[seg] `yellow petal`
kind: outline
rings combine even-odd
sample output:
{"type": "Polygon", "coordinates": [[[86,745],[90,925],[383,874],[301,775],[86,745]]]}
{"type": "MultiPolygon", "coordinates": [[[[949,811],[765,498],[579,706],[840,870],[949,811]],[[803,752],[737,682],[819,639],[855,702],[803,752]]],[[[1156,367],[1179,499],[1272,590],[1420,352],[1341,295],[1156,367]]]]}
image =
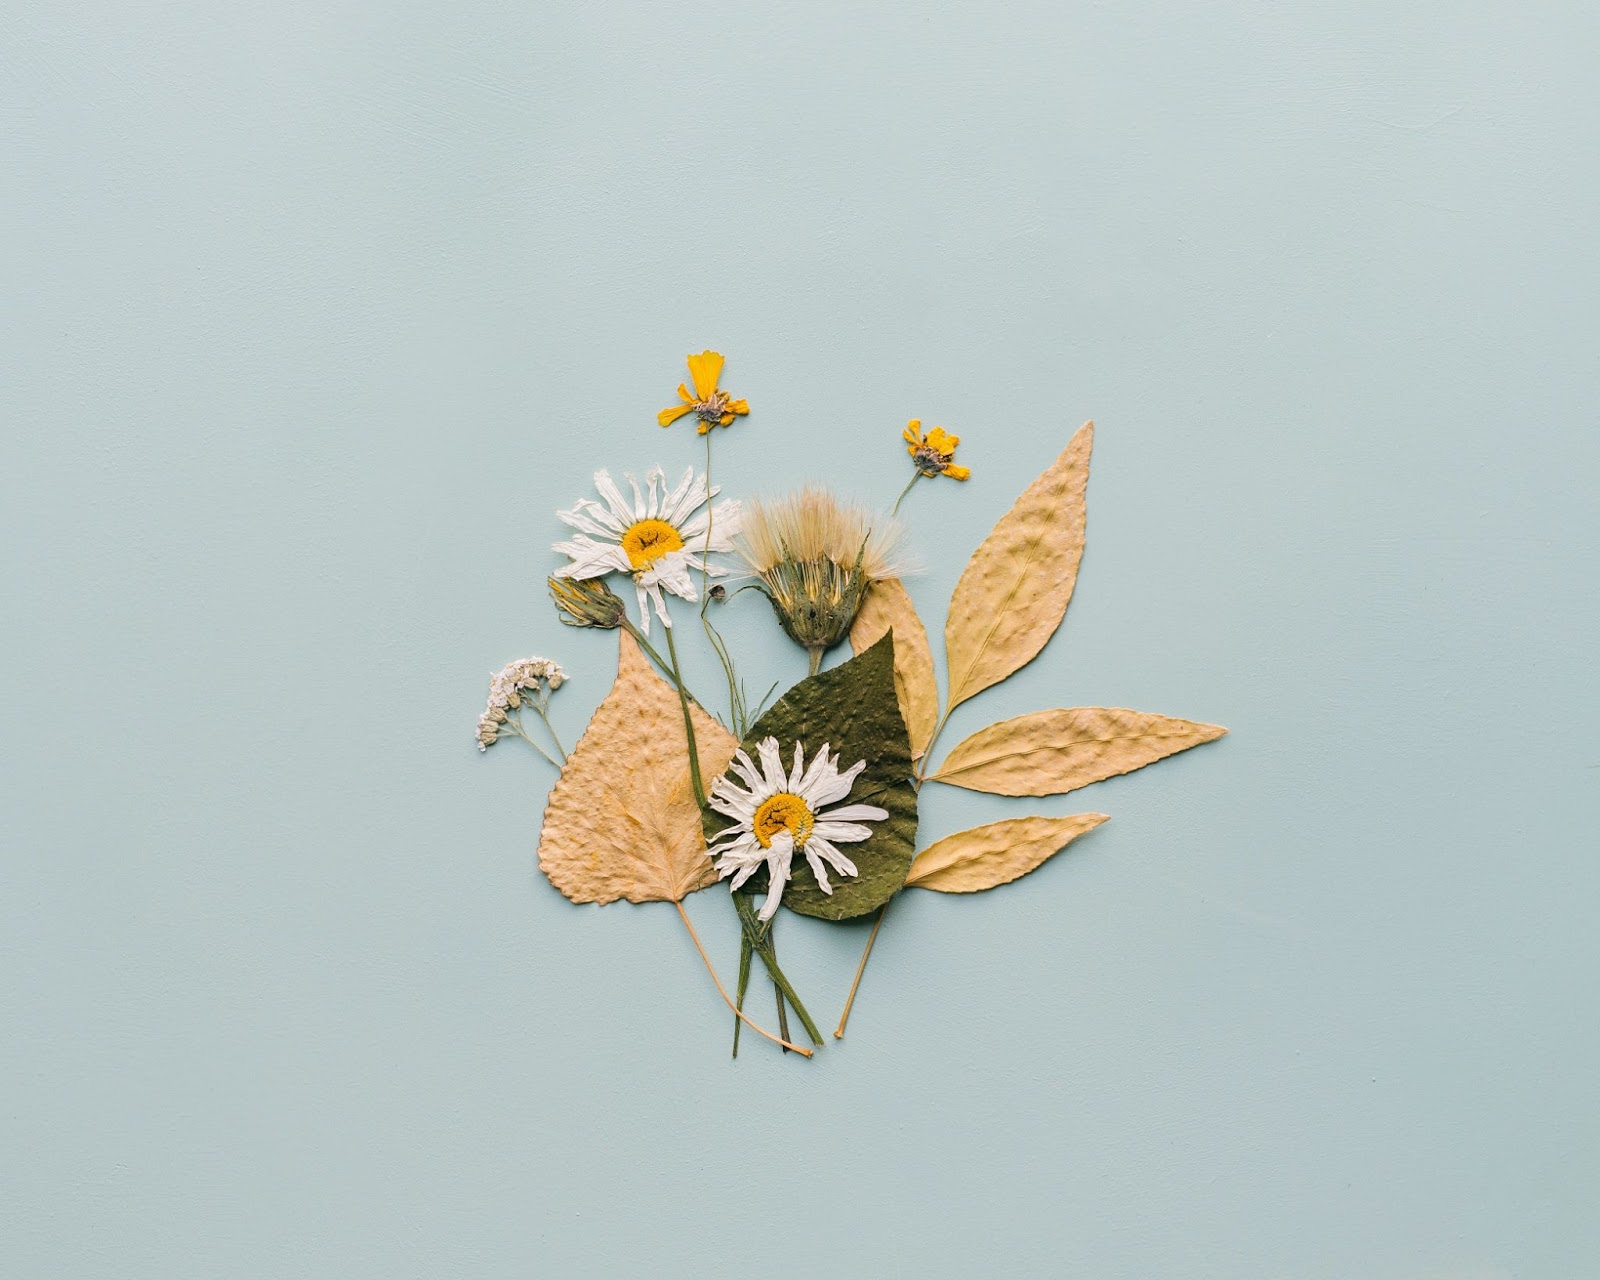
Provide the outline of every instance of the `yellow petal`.
{"type": "Polygon", "coordinates": [[[953,454],[960,441],[958,437],[948,433],[942,427],[935,427],[928,435],[927,440],[928,446],[940,454],[949,455],[953,454]]]}
{"type": "Polygon", "coordinates": [[[902,438],[907,442],[908,452],[914,454],[922,444],[922,438],[918,429],[920,425],[920,420],[912,420],[902,434],[902,438]]]}
{"type": "Polygon", "coordinates": [[[943,474],[955,480],[964,481],[968,479],[971,473],[969,468],[951,463],[946,465],[943,469],[943,474]]]}
{"type": "Polygon", "coordinates": [[[725,358],[719,353],[708,350],[697,356],[691,355],[687,357],[687,363],[696,393],[696,398],[702,401],[709,400],[717,390],[718,381],[725,358]]]}
{"type": "Polygon", "coordinates": [[[735,417],[734,413],[730,411],[721,415],[718,420],[718,424],[725,427],[732,423],[735,417]]]}
{"type": "Polygon", "coordinates": [[[664,427],[669,425],[681,417],[693,411],[693,405],[685,404],[664,409],[658,413],[658,423],[664,427]]]}
{"type": "Polygon", "coordinates": [[[747,400],[741,399],[730,402],[730,408],[732,413],[736,415],[748,415],[749,409],[747,400]]]}

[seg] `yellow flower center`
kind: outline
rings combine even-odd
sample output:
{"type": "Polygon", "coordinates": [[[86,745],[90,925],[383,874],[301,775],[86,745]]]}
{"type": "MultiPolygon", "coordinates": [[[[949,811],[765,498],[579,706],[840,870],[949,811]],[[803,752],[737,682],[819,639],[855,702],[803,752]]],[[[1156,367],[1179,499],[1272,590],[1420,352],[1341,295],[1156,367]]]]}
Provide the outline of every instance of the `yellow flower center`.
{"type": "Polygon", "coordinates": [[[682,549],[684,545],[681,535],[670,523],[656,519],[645,519],[632,524],[622,535],[620,542],[635,572],[644,570],[664,555],[682,549]]]}
{"type": "Polygon", "coordinates": [[[770,848],[772,839],[785,829],[793,836],[795,850],[803,850],[813,828],[815,820],[812,811],[800,797],[790,793],[777,793],[761,803],[752,819],[752,830],[762,848],[770,848]]]}

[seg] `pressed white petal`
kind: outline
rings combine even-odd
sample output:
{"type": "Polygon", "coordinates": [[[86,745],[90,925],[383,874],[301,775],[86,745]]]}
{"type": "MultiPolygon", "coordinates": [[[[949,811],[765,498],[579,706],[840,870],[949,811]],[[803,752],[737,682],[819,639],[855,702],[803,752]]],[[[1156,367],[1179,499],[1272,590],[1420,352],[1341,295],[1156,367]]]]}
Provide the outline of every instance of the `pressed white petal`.
{"type": "Polygon", "coordinates": [[[750,794],[753,800],[765,798],[767,793],[765,781],[754,763],[744,751],[739,750],[730,765],[730,770],[738,775],[751,789],[750,794]]]}
{"type": "Polygon", "coordinates": [[[770,879],[770,889],[757,917],[762,920],[770,920],[775,913],[780,902],[784,888],[790,876],[790,868],[793,852],[793,839],[786,831],[773,836],[768,852],[767,863],[770,879]]]}
{"type": "Polygon", "coordinates": [[[708,806],[719,813],[740,822],[748,822],[753,816],[755,809],[748,801],[740,802],[714,790],[707,798],[708,806]]]}
{"type": "Polygon", "coordinates": [[[828,804],[847,796],[856,778],[865,768],[865,761],[860,761],[847,770],[830,778],[824,778],[814,787],[811,796],[806,797],[814,810],[819,806],[828,804]]]}
{"type": "Polygon", "coordinates": [[[656,585],[647,585],[644,589],[646,590],[664,627],[671,629],[672,623],[660,587],[656,585]]]}
{"type": "Polygon", "coordinates": [[[817,838],[814,834],[806,846],[809,852],[815,845],[815,852],[827,861],[830,866],[841,875],[852,877],[858,874],[856,865],[825,838],[817,838]]]}
{"type": "Polygon", "coordinates": [[[826,894],[832,895],[832,888],[826,874],[822,860],[808,843],[805,853],[806,858],[820,889],[826,894]]]}
{"type": "Polygon", "coordinates": [[[802,746],[800,742],[796,741],[794,749],[793,764],[787,783],[788,789],[792,791],[797,789],[804,772],[802,746]]]}
{"type": "Polygon", "coordinates": [[[809,801],[812,790],[825,778],[830,778],[836,774],[834,762],[830,762],[828,754],[828,744],[824,743],[819,749],[810,766],[800,783],[800,795],[809,801]]]}
{"type": "Polygon", "coordinates": [[[658,464],[651,468],[647,475],[648,496],[647,514],[648,518],[659,518],[662,508],[662,497],[665,491],[665,474],[663,468],[658,464]]]}
{"type": "Polygon", "coordinates": [[[710,856],[723,859],[732,858],[738,861],[758,854],[757,861],[764,855],[753,835],[747,829],[731,828],[727,834],[733,837],[726,845],[716,844],[707,851],[710,856]]]}
{"type": "Polygon", "coordinates": [[[771,794],[787,790],[787,777],[783,767],[776,738],[768,737],[760,742],[757,748],[765,778],[771,794]]]}
{"type": "MultiPolygon", "coordinates": [[[[682,478],[661,505],[661,518],[676,528],[681,525],[690,512],[704,500],[694,493],[694,467],[685,467],[682,478]]],[[[707,487],[701,479],[701,490],[707,487]]]]}
{"type": "Polygon", "coordinates": [[[635,514],[638,519],[648,518],[648,507],[642,494],[636,477],[631,472],[623,473],[631,491],[633,499],[633,507],[635,514]]]}
{"type": "Polygon", "coordinates": [[[737,803],[746,803],[753,804],[753,798],[750,793],[739,787],[726,774],[719,777],[713,781],[710,794],[714,796],[719,796],[737,803]]]}
{"type": "Polygon", "coordinates": [[[557,511],[557,518],[564,523],[585,533],[595,535],[601,538],[608,538],[614,541],[618,535],[618,531],[614,531],[584,511],[581,505],[569,511],[557,511]]]}
{"type": "Polygon", "coordinates": [[[608,504],[612,512],[624,526],[631,524],[639,517],[629,506],[622,493],[610,476],[608,471],[603,469],[595,473],[594,478],[595,487],[608,504]]]}
{"type": "Polygon", "coordinates": [[[640,628],[642,635],[649,637],[651,624],[649,606],[649,597],[650,593],[645,586],[636,581],[635,583],[640,615],[640,628]]]}
{"type": "Polygon", "coordinates": [[[861,804],[845,806],[822,813],[818,813],[816,817],[819,822],[828,822],[841,821],[848,822],[871,821],[883,821],[889,817],[888,811],[876,806],[861,804]]]}
{"type": "Polygon", "coordinates": [[[645,571],[638,575],[640,583],[648,587],[660,586],[685,600],[696,601],[700,597],[690,575],[690,562],[686,554],[680,550],[666,553],[653,562],[645,571]]]}
{"type": "MultiPolygon", "coordinates": [[[[763,864],[765,860],[756,860],[756,862],[736,864],[737,872],[730,885],[730,891],[737,891],[763,864]]],[[[730,870],[734,868],[730,865],[730,870]]]]}
{"type": "Polygon", "coordinates": [[[814,833],[829,841],[858,842],[868,839],[873,833],[871,828],[863,825],[845,822],[837,823],[830,821],[818,820],[813,829],[814,833]]]}
{"type": "Polygon", "coordinates": [[[625,553],[618,545],[595,541],[582,533],[570,540],[553,544],[552,549],[569,557],[572,562],[556,575],[577,578],[589,578],[616,571],[626,571],[631,568],[625,553]]]}
{"type": "Polygon", "coordinates": [[[605,506],[587,498],[578,500],[574,507],[574,511],[580,511],[607,528],[612,538],[619,537],[625,531],[628,522],[622,521],[605,506]]]}

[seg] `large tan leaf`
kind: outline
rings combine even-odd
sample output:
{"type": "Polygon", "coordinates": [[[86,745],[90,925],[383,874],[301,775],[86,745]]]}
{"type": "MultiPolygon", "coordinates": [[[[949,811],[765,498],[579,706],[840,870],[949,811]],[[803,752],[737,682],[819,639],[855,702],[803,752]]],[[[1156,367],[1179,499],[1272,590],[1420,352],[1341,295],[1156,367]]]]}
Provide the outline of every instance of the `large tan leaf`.
{"type": "Polygon", "coordinates": [[[1107,821],[1108,814],[1089,813],[1059,818],[1034,816],[996,822],[957,833],[935,843],[916,858],[905,884],[948,893],[978,892],[1009,882],[1031,871],[1081,835],[1107,821]]]}
{"type": "MultiPolygon", "coordinates": [[[[567,761],[548,799],[539,848],[539,864],[556,888],[575,902],[676,901],[715,880],[702,829],[701,815],[692,790],[682,712],[677,692],[651,669],[634,639],[621,631],[618,677],[567,761]]],[[[693,715],[702,774],[707,784],[725,770],[738,744],[735,738],[696,706],[693,715]]]]}
{"type": "Polygon", "coordinates": [[[895,636],[894,682],[901,711],[909,733],[913,760],[920,758],[925,752],[939,715],[939,700],[933,660],[926,631],[902,582],[897,578],[875,581],[849,633],[853,652],[863,653],[892,628],[895,636]]]}
{"type": "Polygon", "coordinates": [[[1061,622],[1070,601],[1084,547],[1086,487],[1093,436],[1093,422],[1082,426],[1055,463],[1033,482],[973,554],[954,591],[945,632],[951,708],[1014,673],[1039,653],[1061,622]]]}
{"type": "Polygon", "coordinates": [[[1176,753],[1223,736],[1226,728],[1127,709],[1092,707],[1041,711],[1006,720],[978,731],[953,748],[932,778],[955,786],[1007,796],[1039,796],[1063,793],[1117,775],[1127,773],[1176,753]]]}

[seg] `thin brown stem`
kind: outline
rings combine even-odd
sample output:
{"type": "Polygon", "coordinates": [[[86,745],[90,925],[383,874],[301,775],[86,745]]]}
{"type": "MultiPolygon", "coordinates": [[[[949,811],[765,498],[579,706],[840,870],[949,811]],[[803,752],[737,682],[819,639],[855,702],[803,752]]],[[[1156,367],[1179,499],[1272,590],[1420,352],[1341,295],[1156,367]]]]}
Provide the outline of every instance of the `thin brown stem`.
{"type": "Polygon", "coordinates": [[[864,971],[889,904],[886,902],[879,910],[871,930],[866,944],[839,1023],[833,1035],[837,1039],[842,1039],[864,971]]]}
{"type": "Polygon", "coordinates": [[[720,994],[728,1006],[743,1023],[759,1034],[783,1048],[804,1055],[807,1059],[813,1056],[812,1050],[793,1044],[766,1030],[750,1019],[741,1011],[726,991],[709,958],[681,902],[674,902],[676,908],[720,994]]]}

